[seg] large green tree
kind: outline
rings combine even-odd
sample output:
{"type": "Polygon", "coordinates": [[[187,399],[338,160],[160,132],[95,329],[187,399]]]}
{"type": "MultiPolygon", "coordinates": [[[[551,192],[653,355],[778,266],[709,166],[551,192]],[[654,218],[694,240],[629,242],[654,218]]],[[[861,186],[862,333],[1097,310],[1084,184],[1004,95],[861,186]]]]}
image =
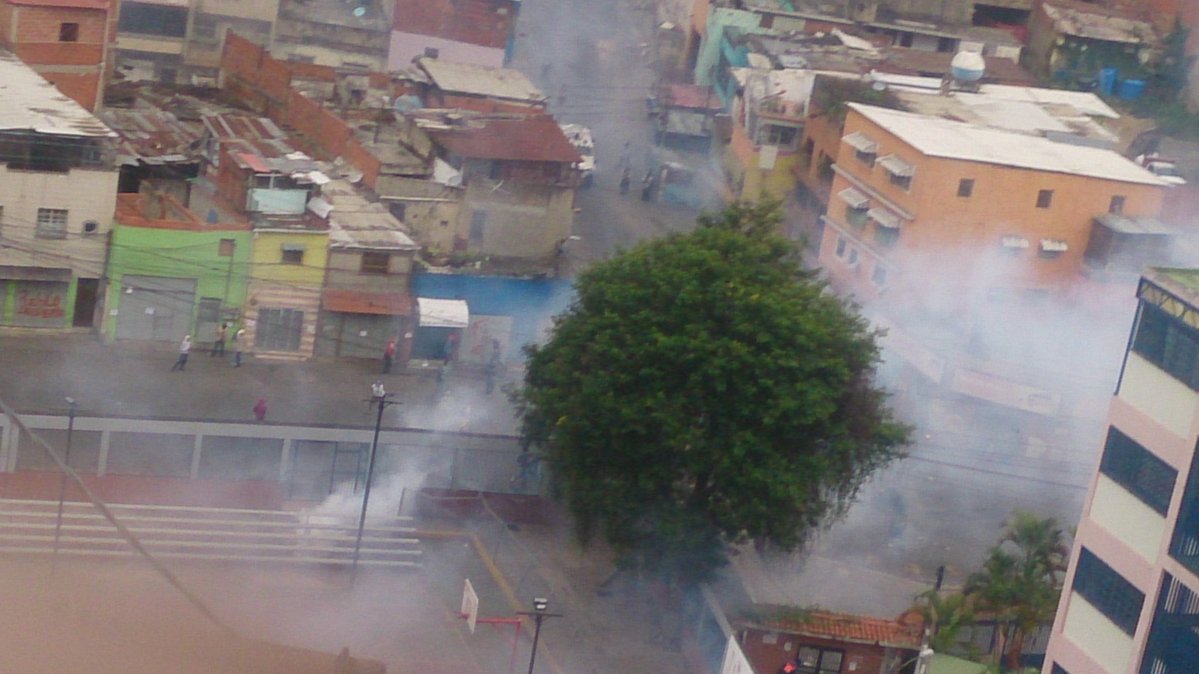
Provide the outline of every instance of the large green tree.
{"type": "Polygon", "coordinates": [[[647,242],[592,267],[577,279],[577,300],[557,321],[546,344],[529,348],[525,382],[517,396],[524,439],[549,459],[557,495],[567,503],[583,541],[599,534],[628,560],[682,583],[701,579],[722,562],[728,541],[753,539],[793,550],[814,529],[844,511],[867,476],[897,456],[909,430],[893,417],[872,377],[879,355],[875,333],[851,305],[831,294],[816,273],[802,268],[791,243],[776,234],[780,216],[777,204],[739,204],[700,219],[696,231],[647,242]]]}

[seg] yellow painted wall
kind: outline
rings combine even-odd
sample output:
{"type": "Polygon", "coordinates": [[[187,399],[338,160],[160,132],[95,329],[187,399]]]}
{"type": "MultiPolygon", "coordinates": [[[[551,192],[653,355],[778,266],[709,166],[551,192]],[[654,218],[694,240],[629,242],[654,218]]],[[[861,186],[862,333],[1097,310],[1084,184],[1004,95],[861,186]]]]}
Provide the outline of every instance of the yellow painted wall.
{"type": "Polygon", "coordinates": [[[323,284],[327,256],[328,232],[292,231],[255,231],[251,257],[251,278],[256,281],[275,282],[319,287],[323,284]],[[293,245],[300,245],[305,247],[302,264],[282,264],[282,248],[284,244],[293,245]]]}

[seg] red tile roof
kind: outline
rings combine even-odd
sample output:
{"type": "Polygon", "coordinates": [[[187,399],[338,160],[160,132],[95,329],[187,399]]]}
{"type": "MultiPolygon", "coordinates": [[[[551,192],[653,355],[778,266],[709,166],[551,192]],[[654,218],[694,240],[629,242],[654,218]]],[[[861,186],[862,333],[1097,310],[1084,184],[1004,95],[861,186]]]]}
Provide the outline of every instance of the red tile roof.
{"type": "Polygon", "coordinates": [[[394,293],[372,292],[342,289],[327,289],[323,291],[322,304],[324,309],[336,312],[383,315],[402,316],[410,314],[412,309],[412,299],[407,293],[394,293]]]}
{"type": "Polygon", "coordinates": [[[457,129],[429,131],[430,136],[440,145],[454,154],[465,158],[503,160],[574,163],[581,161],[580,155],[571,144],[553,118],[548,116],[533,116],[510,119],[485,120],[479,126],[457,129]]]}
{"type": "Polygon", "coordinates": [[[434,36],[453,41],[502,49],[506,47],[519,9],[519,2],[512,0],[396,0],[394,29],[399,32],[434,36]]]}
{"type": "Polygon", "coordinates": [[[918,623],[903,623],[896,620],[819,611],[808,611],[803,619],[787,618],[769,618],[758,621],[759,626],[792,634],[825,638],[849,642],[876,644],[895,647],[918,649],[921,642],[921,629],[918,623]]]}

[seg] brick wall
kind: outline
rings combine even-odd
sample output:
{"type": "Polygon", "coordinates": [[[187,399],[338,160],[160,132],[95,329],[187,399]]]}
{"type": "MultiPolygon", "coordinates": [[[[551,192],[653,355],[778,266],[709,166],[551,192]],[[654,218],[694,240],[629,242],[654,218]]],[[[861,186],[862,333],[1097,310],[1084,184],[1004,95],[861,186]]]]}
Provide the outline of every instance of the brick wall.
{"type": "Polygon", "coordinates": [[[65,95],[78,103],[87,110],[93,110],[97,109],[100,78],[101,74],[99,69],[89,73],[67,73],[48,71],[34,67],[42,77],[58,88],[65,95]]]}
{"type": "MultiPolygon", "coordinates": [[[[373,189],[381,168],[381,161],[355,138],[353,129],[339,117],[316,102],[291,88],[293,78],[317,79],[323,81],[333,81],[337,78],[332,68],[281,61],[273,58],[261,47],[233,33],[228,33],[221,63],[221,83],[224,90],[283,127],[289,128],[305,138],[317,154],[328,160],[341,157],[363,172],[363,183],[373,189]]],[[[244,190],[240,198],[244,202],[244,190]]]]}
{"type": "Polygon", "coordinates": [[[22,6],[16,11],[17,31],[15,43],[57,43],[65,48],[78,44],[104,44],[106,18],[108,13],[102,11],[72,8],[36,7],[22,6]],[[78,23],[78,41],[74,43],[63,43],[59,42],[60,28],[63,23],[78,23]]]}

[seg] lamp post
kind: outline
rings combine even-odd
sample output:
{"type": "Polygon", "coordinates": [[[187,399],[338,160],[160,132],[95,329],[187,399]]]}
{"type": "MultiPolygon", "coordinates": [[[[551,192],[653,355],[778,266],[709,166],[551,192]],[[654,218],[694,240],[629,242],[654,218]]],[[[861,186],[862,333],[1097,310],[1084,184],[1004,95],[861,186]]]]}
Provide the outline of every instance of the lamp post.
{"type": "Polygon", "coordinates": [[[528,674],[533,674],[535,661],[541,628],[545,619],[556,617],[563,617],[563,614],[548,613],[548,599],[538,597],[533,599],[533,611],[518,611],[517,615],[524,615],[533,618],[535,627],[529,665],[528,674]]]}
{"type": "Polygon", "coordinates": [[[386,407],[400,403],[389,399],[392,394],[388,394],[381,382],[376,381],[372,386],[372,395],[368,402],[377,406],[376,422],[368,462],[364,493],[353,554],[352,568],[356,570],[358,564],[369,500],[383,414],[386,407]]]}
{"type": "MultiPolygon", "coordinates": [[[[60,487],[53,547],[54,558],[57,559],[64,508],[67,473],[65,469],[61,469],[60,487]]],[[[68,404],[68,423],[63,462],[65,466],[69,466],[70,455],[73,433],[74,422],[77,410],[77,401],[71,397],[64,398],[68,404]]]]}

